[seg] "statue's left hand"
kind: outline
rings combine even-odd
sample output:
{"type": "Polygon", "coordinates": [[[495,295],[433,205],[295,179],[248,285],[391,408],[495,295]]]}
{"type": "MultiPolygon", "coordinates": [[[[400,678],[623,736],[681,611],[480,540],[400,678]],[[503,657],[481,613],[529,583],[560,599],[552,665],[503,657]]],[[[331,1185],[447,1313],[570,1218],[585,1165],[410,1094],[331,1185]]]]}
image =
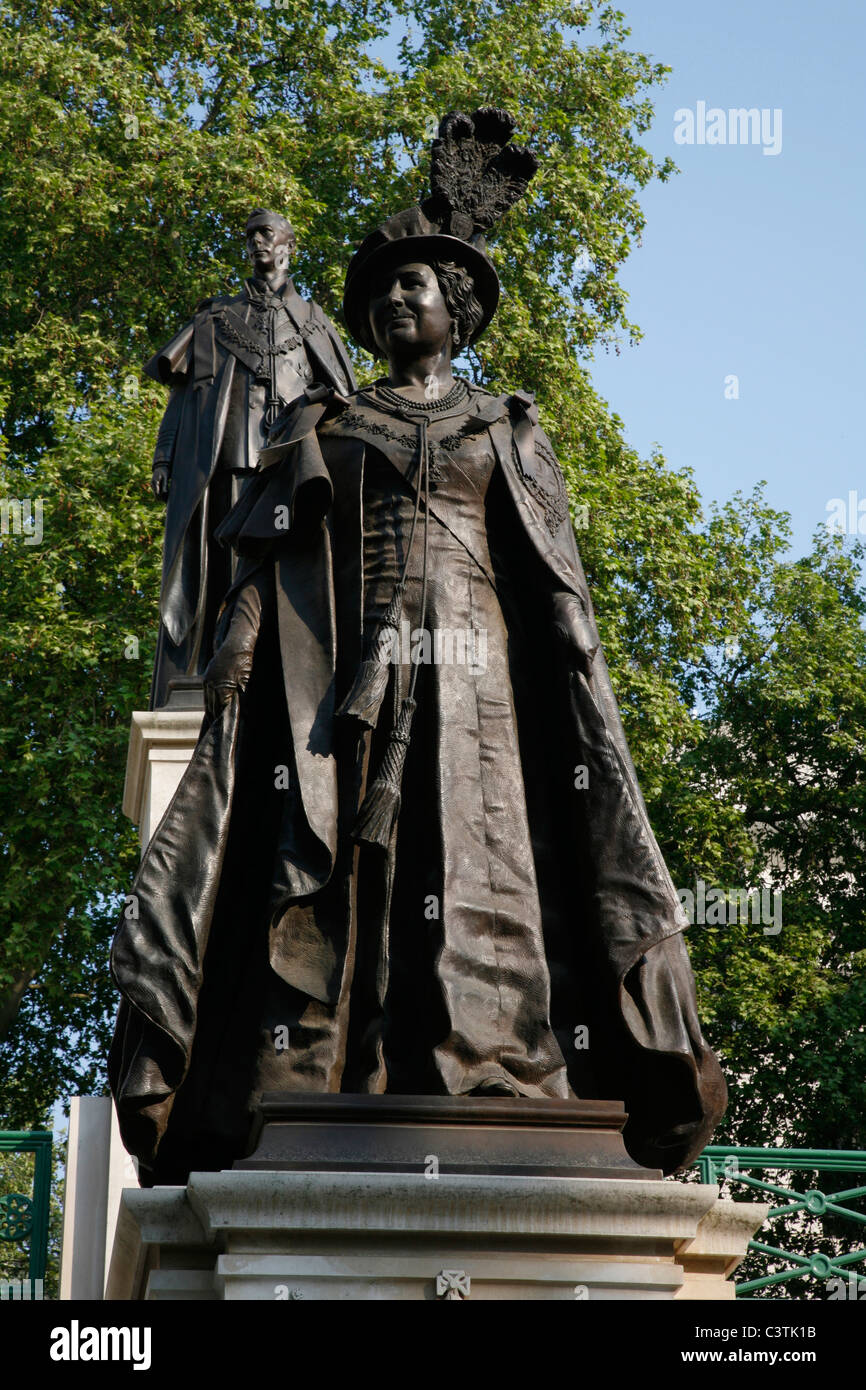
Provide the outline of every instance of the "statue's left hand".
{"type": "Polygon", "coordinates": [[[225,637],[203,674],[206,710],[215,719],[229,701],[233,693],[245,691],[251,673],[256,642],[261,622],[263,599],[262,588],[264,580],[262,574],[257,574],[241,591],[236,600],[225,637]]]}
{"type": "Polygon", "coordinates": [[[158,500],[167,501],[170,485],[170,470],[167,465],[160,463],[154,465],[152,470],[151,487],[154,495],[158,500]]]}
{"type": "Polygon", "coordinates": [[[583,668],[588,676],[594,658],[600,644],[595,628],[579,598],[574,594],[566,592],[553,594],[553,625],[556,636],[572,660],[583,668]]]}

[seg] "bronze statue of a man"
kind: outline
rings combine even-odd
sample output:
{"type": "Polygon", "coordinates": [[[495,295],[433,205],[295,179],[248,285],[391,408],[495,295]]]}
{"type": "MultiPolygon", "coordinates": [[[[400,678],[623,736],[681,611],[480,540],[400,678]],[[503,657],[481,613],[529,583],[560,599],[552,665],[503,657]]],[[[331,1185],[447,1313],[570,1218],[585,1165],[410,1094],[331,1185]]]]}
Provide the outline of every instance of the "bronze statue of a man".
{"type": "Polygon", "coordinates": [[[253,272],[239,295],[215,297],[200,303],[192,320],[145,365],[146,373],[172,389],[157,438],[151,484],[156,497],[167,502],[160,609],[160,628],[150,701],[152,709],[166,704],[172,678],[200,676],[210,659],[217,613],[233,574],[232,556],[214,540],[214,533],[253,476],[267,431],[281,409],[316,381],[345,392],[355,388],[351,362],[334,327],[318,304],[300,297],[289,275],[289,266],[297,241],[289,221],[277,213],[257,208],[246,224],[246,245],[253,272]]]}
{"type": "Polygon", "coordinates": [[[145,853],[134,888],[139,915],[120,921],[111,964],[123,997],[109,1068],[123,1136],[149,1183],[183,1183],[191,1169],[226,1167],[243,1155],[253,1111],[264,1092],[466,1098],[469,1105],[546,1108],[578,1099],[623,1099],[629,1116],[624,1138],[635,1161],[668,1173],[691,1162],[725,1109],[725,1081],[700,1027],[679,902],[647,817],[603,654],[570,517],[565,481],[532,397],[519,390],[493,394],[453,374],[452,360],[483,332],[496,310],[500,284],[483,235],[525,189],[536,168],[531,153],[508,145],[514,121],[502,111],[446,116],[433,149],[433,197],[390,218],[362,242],[347,272],[343,315],[357,341],[387,361],[387,375],[349,396],[313,389],[279,417],[259,472],[219,532],[240,557],[205,680],[209,716],[177,794],[145,853]]]}

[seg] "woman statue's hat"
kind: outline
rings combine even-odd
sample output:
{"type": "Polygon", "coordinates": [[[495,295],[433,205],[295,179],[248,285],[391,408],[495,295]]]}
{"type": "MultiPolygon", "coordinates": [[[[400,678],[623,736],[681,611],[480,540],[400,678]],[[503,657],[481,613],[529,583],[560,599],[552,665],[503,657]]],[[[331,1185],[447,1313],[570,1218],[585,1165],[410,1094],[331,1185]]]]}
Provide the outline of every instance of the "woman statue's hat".
{"type": "Polygon", "coordinates": [[[369,351],[376,352],[369,324],[368,307],[374,277],[393,266],[414,262],[444,261],[457,263],[472,276],[475,294],[484,314],[470,341],[475,341],[489,324],[498,303],[500,286],[497,272],[488,255],[484,235],[524,193],[537,169],[537,159],[528,149],[508,144],[516,124],[508,112],[494,108],[482,108],[469,115],[450,113],[442,119],[431,153],[431,197],[389,218],[364,240],[349,265],[344,291],[343,314],[351,334],[369,351]]]}

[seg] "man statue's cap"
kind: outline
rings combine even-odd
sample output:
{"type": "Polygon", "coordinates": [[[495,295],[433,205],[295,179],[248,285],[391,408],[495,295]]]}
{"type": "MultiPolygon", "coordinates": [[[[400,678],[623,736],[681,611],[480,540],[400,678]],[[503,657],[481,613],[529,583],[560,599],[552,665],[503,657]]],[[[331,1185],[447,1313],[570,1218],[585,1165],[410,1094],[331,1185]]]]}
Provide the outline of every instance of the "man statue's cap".
{"type": "Polygon", "coordinates": [[[500,287],[497,272],[487,252],[484,235],[522,195],[537,170],[537,158],[527,149],[509,144],[516,123],[508,112],[494,108],[482,108],[469,115],[451,112],[442,119],[431,152],[431,196],[385,221],[362,242],[349,265],[344,292],[343,314],[350,332],[369,351],[376,352],[368,320],[368,307],[374,277],[393,266],[414,261],[429,264],[434,261],[454,262],[472,275],[475,295],[484,313],[470,340],[474,342],[489,324],[498,303],[500,287]]]}

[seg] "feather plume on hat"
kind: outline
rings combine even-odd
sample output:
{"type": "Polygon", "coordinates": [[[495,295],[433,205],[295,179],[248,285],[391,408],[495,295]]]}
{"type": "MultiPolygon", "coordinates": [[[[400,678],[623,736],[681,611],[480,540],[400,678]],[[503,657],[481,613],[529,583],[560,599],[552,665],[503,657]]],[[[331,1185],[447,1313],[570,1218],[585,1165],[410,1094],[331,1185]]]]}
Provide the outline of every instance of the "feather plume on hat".
{"type": "Polygon", "coordinates": [[[442,224],[440,229],[468,241],[488,231],[525,193],[538,167],[538,160],[528,148],[509,144],[516,122],[509,112],[486,106],[469,115],[451,112],[443,118],[431,151],[431,197],[424,203],[425,211],[442,224]]]}

